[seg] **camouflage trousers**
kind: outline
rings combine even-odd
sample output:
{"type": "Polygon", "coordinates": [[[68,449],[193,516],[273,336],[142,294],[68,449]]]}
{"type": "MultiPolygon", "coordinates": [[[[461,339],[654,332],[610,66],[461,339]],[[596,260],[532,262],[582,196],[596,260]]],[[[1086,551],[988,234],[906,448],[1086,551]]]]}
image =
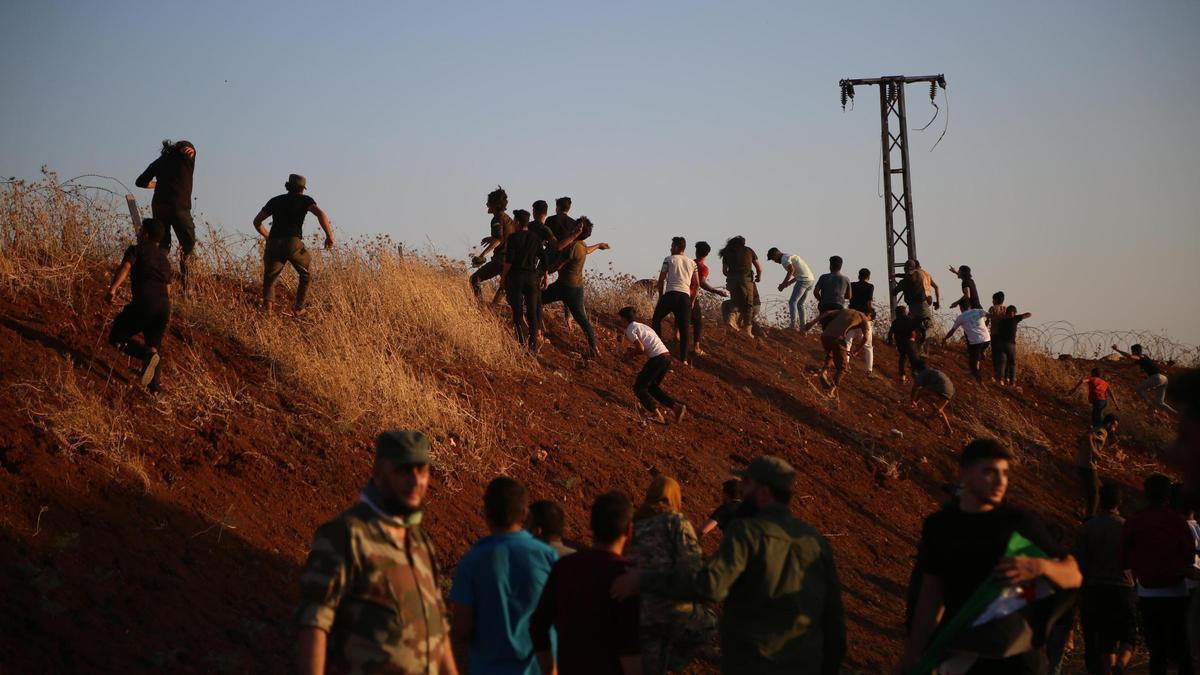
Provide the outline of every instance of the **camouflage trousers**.
{"type": "Polygon", "coordinates": [[[665,624],[640,626],[643,667],[643,675],[664,675],[668,673],[682,673],[705,645],[712,641],[716,631],[716,617],[713,609],[697,604],[693,613],[679,617],[679,620],[665,624]]]}

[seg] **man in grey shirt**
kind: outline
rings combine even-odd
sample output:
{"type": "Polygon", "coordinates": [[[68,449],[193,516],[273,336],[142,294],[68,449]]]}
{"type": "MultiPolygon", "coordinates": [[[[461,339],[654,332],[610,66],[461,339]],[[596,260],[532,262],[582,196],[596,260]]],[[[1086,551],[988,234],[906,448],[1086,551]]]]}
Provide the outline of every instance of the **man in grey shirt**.
{"type": "Polygon", "coordinates": [[[836,309],[843,309],[851,298],[851,280],[840,272],[844,263],[840,256],[832,256],[829,260],[830,272],[822,275],[818,278],[814,288],[814,296],[818,303],[818,313],[836,309]]]}
{"type": "Polygon", "coordinates": [[[918,401],[922,398],[927,398],[934,412],[939,415],[944,424],[947,435],[952,434],[952,429],[945,410],[955,394],[955,389],[952,381],[942,372],[927,366],[926,362],[921,359],[913,360],[912,366],[914,374],[914,385],[911,392],[910,405],[915,409],[918,405],[918,401]]]}
{"type": "Polygon", "coordinates": [[[1136,637],[1135,592],[1130,572],[1122,568],[1119,558],[1120,539],[1125,520],[1119,515],[1120,489],[1116,483],[1107,483],[1099,489],[1100,511],[1084,523],[1078,535],[1075,554],[1084,578],[1080,601],[1082,626],[1085,642],[1085,661],[1088,672],[1108,672],[1129,666],[1136,637]],[[1109,666],[1102,669],[1102,662],[1109,666]]]}

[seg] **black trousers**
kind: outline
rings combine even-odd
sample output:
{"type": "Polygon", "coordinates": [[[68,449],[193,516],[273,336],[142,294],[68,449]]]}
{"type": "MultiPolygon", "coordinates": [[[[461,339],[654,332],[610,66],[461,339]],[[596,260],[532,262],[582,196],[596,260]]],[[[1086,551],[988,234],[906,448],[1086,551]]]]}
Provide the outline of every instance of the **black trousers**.
{"type": "Polygon", "coordinates": [[[141,359],[148,357],[150,348],[157,350],[161,348],[163,339],[168,326],[170,313],[169,305],[165,304],[160,307],[145,306],[135,303],[130,303],[115,317],[109,335],[109,342],[131,356],[141,359]],[[143,336],[144,347],[129,341],[139,333],[143,336]]]}
{"type": "Polygon", "coordinates": [[[160,245],[165,251],[169,252],[172,244],[172,230],[178,240],[182,253],[180,260],[180,277],[181,284],[184,288],[188,288],[188,278],[187,259],[192,255],[196,242],[195,228],[190,209],[180,208],[174,205],[152,202],[152,216],[166,225],[165,235],[160,245]]]}
{"type": "Polygon", "coordinates": [[[981,361],[985,353],[991,345],[990,340],[975,344],[969,344],[967,351],[968,363],[970,371],[977,381],[982,381],[982,374],[980,368],[981,361]]]}
{"type": "Polygon", "coordinates": [[[905,373],[905,366],[907,362],[911,370],[912,363],[918,358],[914,350],[914,343],[909,340],[896,340],[896,346],[898,353],[898,372],[902,377],[905,373]]]}
{"type": "Polygon", "coordinates": [[[688,293],[677,291],[672,291],[662,295],[655,308],[651,323],[651,327],[660,338],[664,338],[661,327],[662,321],[668,314],[673,315],[675,327],[678,333],[679,341],[679,358],[684,361],[688,360],[689,348],[689,329],[691,322],[692,296],[688,293]]]}
{"type": "Polygon", "coordinates": [[[1085,646],[1085,663],[1088,674],[1100,675],[1103,656],[1117,651],[1123,644],[1132,647],[1136,643],[1135,592],[1133,587],[1110,585],[1083,586],[1080,596],[1080,617],[1085,646]]]}
{"type": "Polygon", "coordinates": [[[634,391],[639,401],[645,409],[653,413],[657,410],[656,401],[667,407],[674,407],[675,401],[661,389],[661,383],[670,368],[670,354],[663,354],[658,356],[648,359],[635,379],[634,391]]]}
{"type": "Polygon", "coordinates": [[[536,348],[540,325],[541,305],[540,272],[511,270],[506,280],[506,289],[507,299],[512,310],[517,339],[520,343],[526,343],[532,348],[536,348]]]}
{"type": "Polygon", "coordinates": [[[992,356],[994,375],[997,379],[1015,381],[1016,361],[1016,342],[992,342],[992,356]]]}
{"type": "Polygon", "coordinates": [[[691,307],[691,328],[692,338],[695,345],[699,345],[702,337],[702,312],[700,302],[694,302],[691,307]]]}
{"type": "Polygon", "coordinates": [[[1190,657],[1186,624],[1187,620],[1189,597],[1138,597],[1138,606],[1145,643],[1150,654],[1149,671],[1151,675],[1166,675],[1168,661],[1177,662],[1179,675],[1191,675],[1193,671],[1190,657]]]}

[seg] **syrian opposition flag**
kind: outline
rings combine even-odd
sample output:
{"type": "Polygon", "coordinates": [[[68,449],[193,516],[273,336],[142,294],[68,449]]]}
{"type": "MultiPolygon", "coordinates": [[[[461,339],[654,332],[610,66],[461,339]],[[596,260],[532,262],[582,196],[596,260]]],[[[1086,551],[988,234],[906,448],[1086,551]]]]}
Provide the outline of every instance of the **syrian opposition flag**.
{"type": "MultiPolygon", "coordinates": [[[[1043,644],[1051,626],[1073,606],[1076,594],[1053,587],[1044,577],[1013,587],[1003,586],[990,576],[946,624],[934,639],[916,667],[909,671],[908,675],[961,675],[968,672],[979,658],[1001,659],[1027,652],[1043,644]]],[[[1023,536],[1013,532],[1003,557],[1021,556],[1047,558],[1047,554],[1023,536]]]]}

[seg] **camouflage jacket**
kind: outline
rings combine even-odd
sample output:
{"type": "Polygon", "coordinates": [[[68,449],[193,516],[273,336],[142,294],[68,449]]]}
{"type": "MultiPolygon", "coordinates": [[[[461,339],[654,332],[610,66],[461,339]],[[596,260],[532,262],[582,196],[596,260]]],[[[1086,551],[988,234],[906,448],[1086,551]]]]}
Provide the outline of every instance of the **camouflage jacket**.
{"type": "MultiPolygon", "coordinates": [[[[661,513],[654,516],[635,521],[631,549],[629,555],[643,571],[691,575],[700,564],[702,554],[693,526],[681,513],[661,513]]],[[[644,595],[642,599],[640,621],[641,626],[662,626],[679,622],[687,618],[693,611],[693,604],[654,595],[644,595]]]]}
{"type": "Polygon", "coordinates": [[[368,504],[360,503],[318,528],[301,580],[300,603],[294,619],[298,625],[320,628],[328,633],[327,673],[438,673],[437,657],[448,638],[445,606],[437,581],[438,572],[431,541],[419,526],[407,528],[403,546],[397,546],[388,528],[389,519],[376,513],[368,504]]]}
{"type": "Polygon", "coordinates": [[[846,628],[840,588],[829,542],[810,526],[795,518],[783,505],[764,506],[755,515],[736,518],[725,531],[718,552],[691,574],[644,571],[640,582],[644,603],[648,594],[701,602],[726,601],[719,625],[721,644],[721,669],[723,673],[836,673],[846,649],[846,628]]]}

